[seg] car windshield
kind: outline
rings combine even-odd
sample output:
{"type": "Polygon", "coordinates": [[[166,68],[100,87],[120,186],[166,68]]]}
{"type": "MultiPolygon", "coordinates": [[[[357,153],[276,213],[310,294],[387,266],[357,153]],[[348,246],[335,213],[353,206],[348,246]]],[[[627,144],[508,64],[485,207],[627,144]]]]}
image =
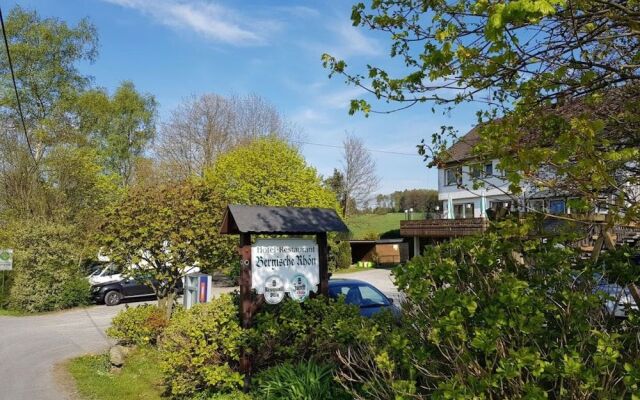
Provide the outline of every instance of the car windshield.
{"type": "Polygon", "coordinates": [[[373,287],[367,284],[351,284],[337,285],[333,285],[329,288],[330,296],[336,298],[344,295],[346,304],[352,304],[361,307],[373,307],[388,306],[389,302],[383,294],[373,287]]]}
{"type": "Polygon", "coordinates": [[[120,268],[113,263],[108,265],[104,268],[100,274],[100,276],[107,276],[114,275],[120,273],[121,273],[121,268],[120,268]]]}

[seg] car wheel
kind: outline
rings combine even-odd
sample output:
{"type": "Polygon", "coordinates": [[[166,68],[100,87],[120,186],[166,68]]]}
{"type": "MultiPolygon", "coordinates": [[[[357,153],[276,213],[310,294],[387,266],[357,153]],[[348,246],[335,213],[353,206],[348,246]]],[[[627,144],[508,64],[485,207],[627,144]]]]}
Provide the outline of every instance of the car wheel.
{"type": "Polygon", "coordinates": [[[119,304],[122,299],[122,294],[117,291],[113,290],[106,293],[104,299],[105,305],[110,306],[114,306],[119,304]]]}

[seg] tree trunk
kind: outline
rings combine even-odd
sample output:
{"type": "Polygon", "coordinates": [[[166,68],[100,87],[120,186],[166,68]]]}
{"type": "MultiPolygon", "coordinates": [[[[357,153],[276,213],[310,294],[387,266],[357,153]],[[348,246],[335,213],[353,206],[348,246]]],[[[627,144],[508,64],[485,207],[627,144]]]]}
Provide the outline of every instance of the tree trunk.
{"type": "Polygon", "coordinates": [[[166,317],[168,321],[172,314],[174,304],[176,297],[175,291],[170,291],[162,296],[159,293],[158,297],[158,308],[164,311],[166,317]]]}

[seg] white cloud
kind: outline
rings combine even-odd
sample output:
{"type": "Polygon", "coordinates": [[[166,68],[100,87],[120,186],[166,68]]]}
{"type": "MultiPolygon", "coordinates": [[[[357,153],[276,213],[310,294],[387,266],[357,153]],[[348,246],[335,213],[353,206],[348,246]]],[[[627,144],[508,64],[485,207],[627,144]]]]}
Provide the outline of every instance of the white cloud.
{"type": "Polygon", "coordinates": [[[363,28],[353,26],[346,22],[344,22],[339,24],[330,26],[329,30],[333,32],[337,35],[337,45],[335,45],[333,51],[328,52],[339,58],[345,58],[358,55],[363,56],[377,56],[381,54],[381,48],[379,43],[375,40],[365,35],[362,31],[363,28]]]}
{"type": "Polygon", "coordinates": [[[328,116],[323,112],[315,108],[306,108],[294,113],[291,117],[292,122],[299,124],[304,126],[304,125],[313,123],[318,124],[323,124],[328,122],[329,120],[328,116]]]}
{"type": "Polygon", "coordinates": [[[351,100],[355,99],[359,99],[363,97],[366,93],[364,89],[357,87],[352,87],[350,88],[344,89],[333,92],[321,94],[318,98],[318,100],[321,105],[328,108],[337,109],[343,109],[346,113],[349,109],[351,100]]]}
{"type": "Polygon", "coordinates": [[[110,3],[136,10],[152,18],[161,24],[178,29],[185,29],[196,33],[210,40],[235,45],[245,46],[252,45],[260,45],[265,43],[268,31],[272,30],[275,24],[271,21],[252,20],[245,16],[240,16],[232,9],[212,2],[173,0],[102,0],[110,3]]]}

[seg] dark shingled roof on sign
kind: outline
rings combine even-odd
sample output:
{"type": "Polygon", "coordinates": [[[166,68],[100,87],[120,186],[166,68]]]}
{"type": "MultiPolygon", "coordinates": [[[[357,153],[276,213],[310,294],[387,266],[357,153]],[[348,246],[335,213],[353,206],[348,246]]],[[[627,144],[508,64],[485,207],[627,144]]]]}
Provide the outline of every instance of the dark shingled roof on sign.
{"type": "Polygon", "coordinates": [[[312,234],[326,232],[348,232],[348,228],[333,209],[318,208],[278,207],[230,205],[226,210],[220,232],[224,234],[252,233],[257,234],[267,233],[278,234],[312,234]]]}

